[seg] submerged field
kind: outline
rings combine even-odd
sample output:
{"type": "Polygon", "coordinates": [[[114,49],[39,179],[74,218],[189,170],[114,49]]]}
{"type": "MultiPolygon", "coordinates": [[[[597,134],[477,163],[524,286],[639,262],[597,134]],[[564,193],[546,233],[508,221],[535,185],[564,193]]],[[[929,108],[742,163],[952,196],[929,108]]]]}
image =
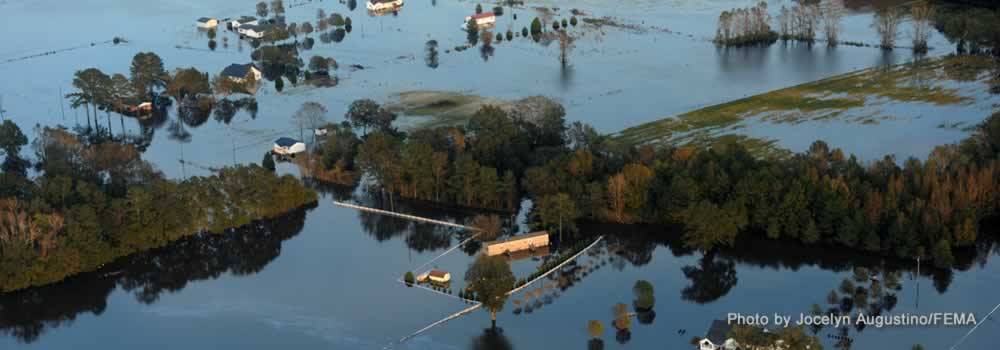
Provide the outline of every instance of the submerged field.
{"type": "MultiPolygon", "coordinates": [[[[965,117],[979,109],[989,110],[998,99],[987,91],[998,83],[996,75],[1000,68],[996,62],[988,58],[973,56],[950,56],[894,66],[871,68],[711,106],[626,129],[617,134],[615,140],[631,145],[650,144],[689,144],[707,146],[739,140],[745,142],[758,154],[772,154],[780,151],[775,139],[758,136],[754,129],[778,125],[786,127],[812,122],[835,122],[857,125],[877,125],[887,121],[921,119],[929,112],[943,112],[935,115],[948,116],[945,111],[961,108],[965,117]]],[[[966,120],[943,119],[934,125],[939,129],[964,130],[972,123],[966,120]]],[[[795,131],[811,133],[818,139],[834,135],[803,128],[795,131]]],[[[971,116],[980,119],[987,114],[971,116]]]]}

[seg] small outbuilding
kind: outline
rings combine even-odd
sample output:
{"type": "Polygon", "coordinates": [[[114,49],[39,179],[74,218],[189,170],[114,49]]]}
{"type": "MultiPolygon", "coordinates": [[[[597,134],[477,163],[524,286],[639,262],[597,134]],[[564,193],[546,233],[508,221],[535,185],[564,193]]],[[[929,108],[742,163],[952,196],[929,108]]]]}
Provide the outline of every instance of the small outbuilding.
{"type": "Polygon", "coordinates": [[[208,29],[217,27],[219,23],[219,19],[203,17],[197,20],[197,25],[199,28],[208,29]]]}
{"type": "Polygon", "coordinates": [[[236,31],[243,36],[255,39],[260,39],[264,37],[267,33],[273,29],[272,25],[266,23],[262,24],[245,24],[240,26],[236,31]]]}
{"type": "Polygon", "coordinates": [[[283,137],[276,140],[273,149],[274,153],[285,156],[289,155],[293,156],[306,150],[305,143],[288,137],[283,137]]]}
{"type": "Polygon", "coordinates": [[[426,282],[437,283],[442,284],[450,282],[451,278],[450,273],[434,269],[427,272],[421,274],[417,276],[417,282],[426,282]]]}

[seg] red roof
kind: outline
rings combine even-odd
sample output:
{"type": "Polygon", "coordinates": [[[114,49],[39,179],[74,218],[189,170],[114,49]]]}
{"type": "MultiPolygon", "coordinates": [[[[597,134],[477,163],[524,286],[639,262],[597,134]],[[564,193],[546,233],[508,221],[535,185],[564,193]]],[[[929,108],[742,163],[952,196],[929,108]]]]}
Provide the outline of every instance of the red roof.
{"type": "Polygon", "coordinates": [[[431,271],[430,271],[429,275],[438,278],[443,278],[445,277],[447,273],[442,271],[437,270],[433,270],[431,271]]]}
{"type": "Polygon", "coordinates": [[[480,19],[484,18],[495,17],[494,13],[486,12],[488,13],[483,13],[472,15],[471,18],[476,19],[480,19]]]}

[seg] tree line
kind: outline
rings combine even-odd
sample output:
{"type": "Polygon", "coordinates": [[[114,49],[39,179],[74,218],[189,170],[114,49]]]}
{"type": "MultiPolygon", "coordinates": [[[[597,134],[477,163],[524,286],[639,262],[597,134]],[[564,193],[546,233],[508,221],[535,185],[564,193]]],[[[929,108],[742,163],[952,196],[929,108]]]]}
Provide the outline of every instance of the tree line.
{"type": "Polygon", "coordinates": [[[537,228],[574,232],[576,219],[621,223],[684,224],[686,245],[706,251],[733,244],[742,232],[759,232],[769,237],[797,240],[810,244],[838,245],[899,257],[930,256],[939,267],[953,266],[952,250],[975,243],[980,219],[996,211],[1000,141],[1000,112],[987,119],[961,144],[938,146],[925,161],[912,158],[900,163],[891,156],[866,164],[818,140],[807,151],[785,158],[757,159],[740,145],[703,149],[688,147],[627,147],[597,133],[593,128],[578,122],[566,126],[562,106],[542,98],[528,98],[532,103],[517,103],[506,109],[487,105],[474,114],[466,126],[419,129],[406,134],[392,128],[390,122],[376,118],[382,108],[368,100],[365,113],[357,113],[360,102],[351,105],[347,120],[317,151],[329,159],[326,164],[370,176],[369,189],[388,195],[461,206],[515,211],[523,198],[532,199],[531,223],[537,228]]]}
{"type": "MultiPolygon", "coordinates": [[[[52,283],[81,272],[92,271],[120,257],[158,247],[187,236],[222,232],[249,224],[254,221],[274,217],[316,201],[318,196],[290,175],[280,176],[255,165],[226,168],[211,176],[190,178],[179,182],[166,179],[153,165],[141,159],[140,154],[134,147],[113,142],[89,143],[87,139],[62,129],[45,127],[36,130],[38,134],[32,145],[36,153],[34,166],[39,175],[33,178],[4,170],[0,177],[0,289],[4,292],[52,283]]],[[[25,142],[5,151],[8,158],[19,153],[25,142]]]]}

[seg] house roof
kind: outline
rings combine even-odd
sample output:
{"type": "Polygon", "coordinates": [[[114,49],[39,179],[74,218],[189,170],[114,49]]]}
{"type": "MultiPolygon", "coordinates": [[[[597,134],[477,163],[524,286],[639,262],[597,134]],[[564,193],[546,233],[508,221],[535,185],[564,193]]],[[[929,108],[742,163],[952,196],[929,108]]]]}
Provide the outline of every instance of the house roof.
{"type": "Polygon", "coordinates": [[[482,13],[473,15],[470,17],[474,19],[478,19],[494,17],[496,16],[494,14],[490,12],[485,12],[487,13],[482,13]]]}
{"type": "Polygon", "coordinates": [[[300,141],[287,137],[281,137],[275,141],[275,144],[282,147],[289,147],[294,145],[300,142],[300,141]]]}
{"type": "Polygon", "coordinates": [[[546,231],[538,231],[540,232],[530,233],[514,236],[503,239],[486,242],[482,245],[486,246],[490,246],[492,245],[525,239],[532,238],[539,236],[547,235],[550,234],[546,231]]]}
{"type": "Polygon", "coordinates": [[[212,18],[202,17],[198,19],[198,22],[202,23],[206,23],[214,19],[212,18]]]}
{"type": "Polygon", "coordinates": [[[264,23],[253,25],[241,25],[240,28],[242,30],[252,30],[256,32],[262,33],[267,31],[273,28],[273,25],[270,24],[266,22],[264,23]]]}
{"type": "Polygon", "coordinates": [[[252,16],[243,16],[235,20],[238,22],[243,23],[245,23],[255,21],[257,20],[257,18],[252,16]]]}
{"type": "Polygon", "coordinates": [[[437,270],[433,270],[429,272],[429,276],[435,277],[438,278],[442,278],[447,277],[445,276],[449,274],[446,272],[437,270]]]}
{"type": "Polygon", "coordinates": [[[726,321],[722,320],[714,320],[705,338],[709,340],[714,344],[722,344],[729,338],[728,335],[732,328],[730,324],[726,321]]]}
{"type": "Polygon", "coordinates": [[[256,69],[255,65],[251,63],[246,64],[232,64],[227,67],[222,71],[222,75],[232,77],[239,78],[243,78],[248,75],[252,68],[256,69]]]}

